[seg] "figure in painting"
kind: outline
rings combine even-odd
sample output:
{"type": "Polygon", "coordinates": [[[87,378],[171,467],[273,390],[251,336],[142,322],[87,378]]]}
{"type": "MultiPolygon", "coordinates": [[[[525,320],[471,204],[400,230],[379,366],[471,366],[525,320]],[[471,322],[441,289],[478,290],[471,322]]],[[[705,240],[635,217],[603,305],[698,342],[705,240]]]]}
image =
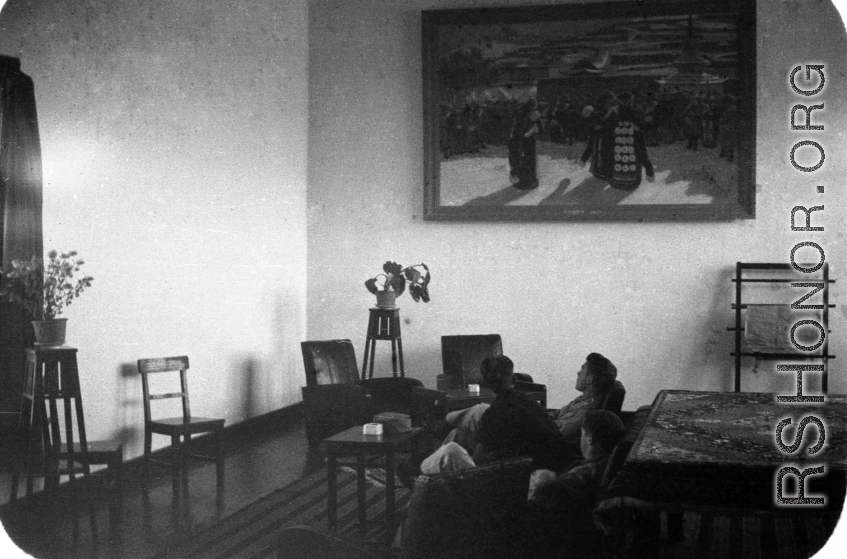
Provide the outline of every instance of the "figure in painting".
{"type": "Polygon", "coordinates": [[[697,151],[700,140],[704,132],[704,123],[706,114],[706,108],[695,95],[684,112],[683,127],[683,133],[687,140],[686,149],[697,151]]]}
{"type": "Polygon", "coordinates": [[[618,97],[612,91],[606,91],[597,99],[597,105],[602,108],[602,116],[594,126],[581,159],[583,163],[590,161],[590,170],[594,177],[607,182],[614,188],[630,191],[635,189],[641,184],[643,168],[647,177],[652,179],[654,175],[653,167],[648,156],[644,135],[635,112],[632,106],[634,97],[631,93],[625,93],[618,97]]]}
{"type": "Polygon", "coordinates": [[[719,157],[726,157],[729,162],[734,161],[736,142],[738,113],[736,101],[732,96],[726,95],[723,100],[723,108],[719,122],[719,142],[720,148],[719,157]]]}
{"type": "Polygon", "coordinates": [[[508,145],[510,172],[510,178],[517,179],[514,187],[521,190],[528,190],[538,187],[536,147],[537,137],[540,131],[540,112],[536,110],[537,103],[534,97],[521,106],[510,135],[508,145]]]}

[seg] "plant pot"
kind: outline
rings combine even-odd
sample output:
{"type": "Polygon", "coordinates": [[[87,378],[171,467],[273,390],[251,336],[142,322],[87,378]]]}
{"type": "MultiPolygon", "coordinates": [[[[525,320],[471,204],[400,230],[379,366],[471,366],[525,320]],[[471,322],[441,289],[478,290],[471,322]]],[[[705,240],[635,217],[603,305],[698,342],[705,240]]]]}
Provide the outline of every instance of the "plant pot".
{"type": "Polygon", "coordinates": [[[379,308],[391,309],[395,308],[396,296],[396,291],[378,291],[376,294],[377,301],[376,306],[379,308]]]}
{"type": "Polygon", "coordinates": [[[32,321],[36,339],[35,346],[45,348],[62,346],[65,342],[67,318],[59,318],[50,320],[36,321],[32,321]]]}

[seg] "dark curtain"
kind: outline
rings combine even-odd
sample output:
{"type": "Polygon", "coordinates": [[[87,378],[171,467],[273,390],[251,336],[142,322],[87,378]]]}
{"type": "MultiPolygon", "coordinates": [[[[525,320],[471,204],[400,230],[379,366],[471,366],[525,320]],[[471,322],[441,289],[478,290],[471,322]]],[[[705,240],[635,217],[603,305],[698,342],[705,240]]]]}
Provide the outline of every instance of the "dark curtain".
{"type": "MultiPolygon", "coordinates": [[[[37,120],[33,81],[20,71],[20,60],[0,55],[0,261],[5,269],[14,259],[25,259],[43,255],[42,222],[42,182],[41,151],[37,120]]],[[[32,346],[33,336],[29,318],[18,306],[0,300],[0,425],[16,420],[21,402],[23,376],[25,369],[25,348],[32,346]]]]}

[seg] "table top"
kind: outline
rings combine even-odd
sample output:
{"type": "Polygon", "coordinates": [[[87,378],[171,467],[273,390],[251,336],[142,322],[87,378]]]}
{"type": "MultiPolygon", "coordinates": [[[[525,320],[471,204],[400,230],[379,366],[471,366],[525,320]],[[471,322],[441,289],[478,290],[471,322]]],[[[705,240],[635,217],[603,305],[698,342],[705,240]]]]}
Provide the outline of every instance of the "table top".
{"type": "MultiPolygon", "coordinates": [[[[709,463],[750,466],[783,464],[790,457],[776,446],[775,429],[784,418],[792,418],[792,423],[783,430],[783,444],[791,445],[799,421],[812,414],[830,428],[826,429],[826,445],[815,456],[802,451],[790,456],[791,461],[815,463],[826,462],[844,464],[847,460],[847,395],[828,395],[825,404],[787,404],[777,402],[775,393],[737,393],[666,390],[658,394],[644,428],[629,454],[628,461],[648,463],[702,464],[709,463]]],[[[807,428],[802,449],[812,446],[817,439],[816,429],[807,428]]]]}
{"type": "Polygon", "coordinates": [[[625,462],[609,489],[610,495],[631,497],[649,502],[692,504],[698,506],[761,508],[773,508],[775,497],[775,478],[779,469],[787,465],[801,468],[826,465],[826,475],[807,478],[806,495],[826,494],[836,501],[844,499],[847,443],[847,395],[828,395],[825,404],[785,404],[776,402],[776,393],[736,393],[665,390],[657,395],[649,415],[625,462]],[[818,453],[810,456],[806,450],[818,441],[817,429],[807,428],[800,451],[792,454],[783,453],[777,446],[775,435],[777,425],[785,418],[792,418],[792,424],[784,428],[783,444],[792,445],[799,422],[809,414],[819,418],[826,426],[826,443],[818,453]]]}
{"type": "Polygon", "coordinates": [[[467,398],[475,398],[484,399],[489,398],[493,400],[495,396],[491,390],[486,388],[480,388],[480,392],[472,392],[465,388],[460,389],[451,389],[443,390],[447,397],[452,399],[467,398]]]}
{"type": "Polygon", "coordinates": [[[327,438],[323,441],[329,448],[338,447],[362,447],[370,449],[387,448],[391,448],[398,447],[418,436],[424,430],[419,427],[412,428],[412,430],[404,433],[385,433],[381,435],[365,435],[363,432],[363,426],[355,426],[327,438]]]}

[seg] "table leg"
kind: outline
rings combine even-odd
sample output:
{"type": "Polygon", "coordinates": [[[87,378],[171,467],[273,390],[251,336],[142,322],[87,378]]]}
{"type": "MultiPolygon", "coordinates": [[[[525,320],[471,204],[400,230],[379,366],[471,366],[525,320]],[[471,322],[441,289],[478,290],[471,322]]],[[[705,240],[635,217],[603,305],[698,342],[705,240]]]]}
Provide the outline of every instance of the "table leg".
{"type": "Polygon", "coordinates": [[[666,514],[668,538],[671,543],[680,543],[685,541],[684,528],[684,515],[682,512],[670,511],[666,514]]]}
{"type": "Polygon", "coordinates": [[[369,333],[366,339],[366,344],[365,346],[363,363],[361,372],[362,380],[368,379],[367,372],[367,367],[369,359],[369,355],[371,348],[371,338],[369,333]]]}
{"type": "Polygon", "coordinates": [[[402,340],[399,336],[397,339],[397,348],[399,361],[400,377],[405,378],[404,362],[403,357],[402,340]]]}
{"type": "Polygon", "coordinates": [[[392,352],[391,356],[393,377],[398,377],[398,366],[397,345],[397,341],[394,337],[391,340],[391,352],[392,352]]]}
{"type": "Polygon", "coordinates": [[[358,452],[356,458],[357,482],[358,516],[359,531],[364,534],[366,531],[367,517],[366,510],[367,506],[366,499],[366,488],[365,461],[362,452],[358,452]]]}
{"type": "Polygon", "coordinates": [[[395,492],[394,455],[393,450],[389,449],[386,454],[386,513],[386,544],[390,547],[393,542],[394,537],[395,511],[395,492]]]}
{"type": "Polygon", "coordinates": [[[327,463],[328,506],[328,521],[329,529],[336,530],[338,522],[337,513],[337,458],[332,450],[328,450],[327,463]]]}

